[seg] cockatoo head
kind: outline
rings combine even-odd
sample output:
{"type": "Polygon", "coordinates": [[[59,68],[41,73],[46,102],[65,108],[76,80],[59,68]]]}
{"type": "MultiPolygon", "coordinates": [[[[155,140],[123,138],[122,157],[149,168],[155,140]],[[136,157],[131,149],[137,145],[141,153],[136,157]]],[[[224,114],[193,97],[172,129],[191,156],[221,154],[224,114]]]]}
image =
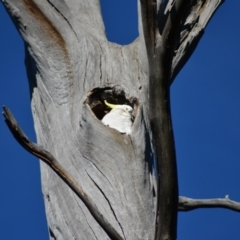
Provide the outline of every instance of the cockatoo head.
{"type": "Polygon", "coordinates": [[[108,103],[105,99],[104,102],[108,107],[110,107],[112,109],[116,109],[114,110],[119,109],[120,109],[127,112],[128,113],[132,114],[133,110],[133,108],[131,106],[127,105],[116,105],[108,103]]]}
{"type": "Polygon", "coordinates": [[[116,105],[108,103],[105,99],[105,104],[112,109],[108,114],[106,114],[102,120],[103,124],[110,127],[115,129],[122,133],[130,134],[131,132],[131,128],[133,120],[133,114],[132,116],[133,109],[131,106],[127,105],[116,105]]]}

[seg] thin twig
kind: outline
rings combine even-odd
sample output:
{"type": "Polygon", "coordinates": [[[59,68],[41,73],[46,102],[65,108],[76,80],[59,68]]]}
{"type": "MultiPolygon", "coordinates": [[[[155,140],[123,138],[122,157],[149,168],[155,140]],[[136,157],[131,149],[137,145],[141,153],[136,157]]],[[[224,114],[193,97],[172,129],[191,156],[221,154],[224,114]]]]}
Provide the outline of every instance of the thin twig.
{"type": "Polygon", "coordinates": [[[70,187],[83,202],[90,212],[94,218],[103,229],[109,237],[110,239],[115,240],[124,240],[120,235],[107,220],[100,212],[95,204],[89,196],[84,191],[73,178],[48,151],[44,150],[43,147],[30,141],[25,134],[8,108],[4,106],[3,109],[3,114],[5,118],[5,121],[13,135],[20,145],[24,148],[29,152],[39,158],[52,168],[55,173],[70,187]]]}
{"type": "Polygon", "coordinates": [[[179,197],[179,203],[178,210],[181,211],[189,211],[200,208],[224,208],[232,210],[238,212],[240,212],[240,202],[231,201],[227,195],[225,198],[205,199],[195,199],[184,197],[179,197]]]}

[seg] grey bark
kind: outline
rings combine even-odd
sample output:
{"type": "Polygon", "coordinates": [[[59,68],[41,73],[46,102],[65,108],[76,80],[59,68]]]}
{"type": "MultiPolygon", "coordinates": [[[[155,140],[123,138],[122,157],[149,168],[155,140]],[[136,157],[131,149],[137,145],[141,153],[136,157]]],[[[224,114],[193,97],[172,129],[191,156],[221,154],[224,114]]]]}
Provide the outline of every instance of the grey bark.
{"type": "MultiPolygon", "coordinates": [[[[173,137],[171,131],[159,139],[162,128],[152,134],[153,126],[162,119],[153,115],[164,100],[169,100],[169,86],[192,53],[202,35],[204,29],[214,12],[222,1],[218,0],[174,1],[139,1],[139,38],[127,46],[118,45],[107,41],[99,3],[97,0],[66,1],[46,0],[5,0],[3,3],[24,40],[26,51],[26,64],[31,94],[31,103],[37,140],[42,146],[56,158],[82,188],[94,201],[100,211],[120,234],[126,239],[154,239],[156,214],[161,217],[157,224],[157,230],[164,224],[163,219],[171,205],[165,206],[164,199],[174,198],[175,207],[169,225],[161,237],[157,231],[156,239],[175,238],[177,214],[177,178],[176,169],[170,174],[161,171],[162,153],[164,139],[169,137],[171,157],[165,159],[168,166],[176,168],[173,137]],[[135,119],[130,137],[104,126],[100,120],[105,110],[103,99],[108,99],[114,103],[127,103],[134,107],[135,119]],[[158,174],[156,179],[165,182],[164,189],[160,189],[161,197],[157,205],[156,196],[157,192],[154,165],[157,158],[158,174]],[[164,79],[160,84],[153,95],[153,79],[164,79]],[[171,196],[171,191],[161,191],[167,189],[170,177],[175,179],[170,187],[176,193],[171,196]],[[164,90],[167,98],[160,98],[158,103],[152,96],[159,96],[160,90],[164,90]],[[166,211],[161,211],[160,205],[166,207],[166,211]],[[149,108],[149,97],[152,104],[149,108]],[[167,56],[166,64],[163,56],[167,56]],[[168,235],[172,230],[173,234],[168,235]]],[[[95,220],[84,204],[66,184],[45,164],[41,162],[42,187],[49,229],[50,239],[108,239],[107,235],[95,220]]],[[[166,114],[170,110],[168,101],[166,107],[166,114]]]]}
{"type": "Polygon", "coordinates": [[[101,213],[94,202],[89,196],[75,180],[69,173],[54,157],[51,153],[45,150],[42,146],[37,144],[30,141],[21,128],[14,117],[11,112],[7,107],[3,106],[3,116],[5,117],[5,121],[9,129],[19,144],[29,152],[44,162],[68,185],[85,205],[93,217],[111,239],[118,240],[124,240],[121,236],[107,220],[101,213]]]}

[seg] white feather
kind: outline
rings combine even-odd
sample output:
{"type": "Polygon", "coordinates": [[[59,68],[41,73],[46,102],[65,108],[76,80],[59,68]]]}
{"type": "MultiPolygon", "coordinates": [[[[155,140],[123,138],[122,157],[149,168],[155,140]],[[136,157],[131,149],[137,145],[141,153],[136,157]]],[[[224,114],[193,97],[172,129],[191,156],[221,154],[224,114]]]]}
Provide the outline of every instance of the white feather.
{"type": "Polygon", "coordinates": [[[132,118],[132,111],[133,111],[132,107],[131,107],[127,105],[115,105],[115,107],[107,114],[106,114],[102,120],[103,124],[111,128],[113,128],[117,130],[121,133],[131,134],[132,118]]]}

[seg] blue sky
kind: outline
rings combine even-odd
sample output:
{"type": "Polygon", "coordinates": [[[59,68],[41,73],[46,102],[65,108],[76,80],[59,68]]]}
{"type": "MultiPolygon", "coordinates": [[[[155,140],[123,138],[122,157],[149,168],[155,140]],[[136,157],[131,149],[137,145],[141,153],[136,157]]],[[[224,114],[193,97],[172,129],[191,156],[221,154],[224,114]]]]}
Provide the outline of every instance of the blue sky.
{"type": "MultiPolygon", "coordinates": [[[[240,59],[240,24],[240,1],[226,1],[216,13],[208,26],[202,39],[195,52],[182,71],[177,77],[171,88],[172,100],[172,109],[178,164],[180,195],[196,198],[212,198],[223,197],[228,194],[232,200],[240,201],[240,59]]],[[[13,138],[6,126],[2,117],[0,117],[0,186],[1,190],[0,205],[0,239],[7,240],[48,240],[47,226],[40,183],[39,161],[24,150],[13,138]]],[[[14,114],[24,130],[30,138],[35,141],[35,136],[30,107],[30,99],[24,61],[24,54],[23,43],[1,3],[0,6],[0,27],[1,31],[0,46],[0,105],[7,105],[14,114]]],[[[179,214],[178,235],[178,240],[213,240],[240,239],[240,213],[222,209],[203,209],[179,214]]],[[[102,9],[108,37],[110,41],[126,44],[134,40],[138,36],[136,0],[102,0],[102,9]]]]}

